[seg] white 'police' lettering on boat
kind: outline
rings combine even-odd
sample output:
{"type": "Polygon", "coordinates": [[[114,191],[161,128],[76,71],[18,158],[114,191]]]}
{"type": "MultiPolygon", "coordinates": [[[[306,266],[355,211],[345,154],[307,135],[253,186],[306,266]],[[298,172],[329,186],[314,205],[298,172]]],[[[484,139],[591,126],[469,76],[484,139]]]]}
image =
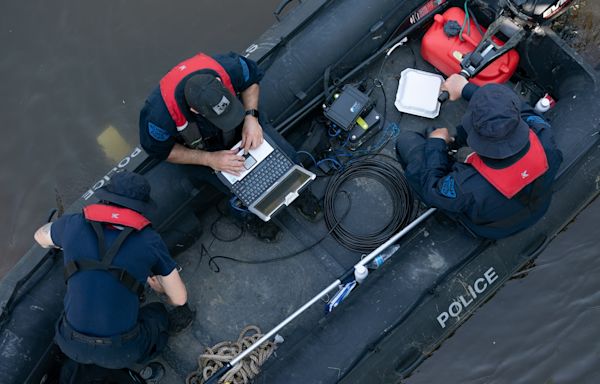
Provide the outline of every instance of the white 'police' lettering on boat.
{"type": "Polygon", "coordinates": [[[245,57],[246,57],[250,56],[248,55],[256,51],[259,47],[255,42],[245,49],[245,53],[246,53],[245,57]]]}
{"type": "Polygon", "coordinates": [[[463,310],[473,303],[475,299],[485,292],[498,278],[498,275],[492,266],[483,275],[483,277],[477,278],[472,285],[467,285],[466,290],[467,288],[468,295],[461,295],[449,305],[448,310],[442,312],[437,316],[437,320],[441,327],[445,329],[447,321],[452,317],[455,318],[459,317],[463,310]]]}
{"type": "Polygon", "coordinates": [[[109,181],[111,176],[116,173],[124,169],[130,162],[134,158],[139,155],[142,151],[139,147],[135,147],[133,151],[128,156],[124,157],[121,161],[99,180],[93,184],[91,188],[86,191],[82,196],[83,200],[87,200],[95,193],[93,192],[102,187],[109,181]]]}

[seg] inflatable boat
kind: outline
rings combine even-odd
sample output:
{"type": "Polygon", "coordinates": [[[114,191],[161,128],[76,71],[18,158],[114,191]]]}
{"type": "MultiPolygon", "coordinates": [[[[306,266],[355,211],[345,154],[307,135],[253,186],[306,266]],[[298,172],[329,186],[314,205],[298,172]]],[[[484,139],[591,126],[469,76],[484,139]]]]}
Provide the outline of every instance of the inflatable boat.
{"type": "MultiPolygon", "coordinates": [[[[167,348],[158,359],[166,371],[161,383],[204,382],[197,358],[208,348],[224,340],[235,340],[247,325],[257,326],[271,341],[277,333],[278,347],[252,380],[257,383],[394,383],[406,377],[511,277],[529,263],[598,193],[600,180],[598,86],[598,74],[544,22],[564,11],[571,1],[547,1],[343,0],[304,0],[288,11],[244,52],[267,71],[261,85],[261,111],[298,151],[304,166],[318,176],[310,188],[323,202],[324,219],[310,222],[291,205],[278,211],[272,220],[283,230],[279,242],[263,243],[248,234],[228,213],[229,199],[208,188],[195,188],[176,165],[153,161],[138,147],[90,186],[66,212],[76,212],[96,201],[94,191],[103,186],[114,173],[126,169],[146,175],[159,208],[150,218],[180,265],[197,318],[189,329],[171,338],[167,348]],[[506,82],[531,104],[549,94],[553,106],[543,115],[551,124],[564,159],[555,184],[553,201],[544,218],[528,229],[506,239],[492,241],[476,237],[451,218],[418,202],[404,185],[399,194],[382,169],[400,170],[393,151],[398,130],[424,131],[431,126],[456,127],[466,108],[465,101],[439,103],[419,113],[399,111],[397,96],[405,73],[445,74],[470,70],[461,57],[473,52],[471,64],[485,63],[466,75],[479,82],[506,82]],[[500,26],[496,42],[483,51],[475,51],[486,30],[500,26]],[[458,23],[460,36],[439,35],[450,18],[458,23]],[[354,267],[368,256],[369,277],[359,279],[354,267]],[[347,115],[337,108],[343,103],[369,105],[347,115]],[[455,43],[462,47],[459,57],[449,47],[455,43]],[[351,169],[368,166],[368,171],[351,174],[351,169]]],[[[52,341],[65,290],[61,252],[34,246],[0,283],[0,383],[45,383],[55,374],[62,356],[52,341]]],[[[220,377],[232,367],[222,364],[220,377]]],[[[283,2],[276,15],[291,1],[283,2]]],[[[147,300],[159,300],[149,292],[147,300]]]]}

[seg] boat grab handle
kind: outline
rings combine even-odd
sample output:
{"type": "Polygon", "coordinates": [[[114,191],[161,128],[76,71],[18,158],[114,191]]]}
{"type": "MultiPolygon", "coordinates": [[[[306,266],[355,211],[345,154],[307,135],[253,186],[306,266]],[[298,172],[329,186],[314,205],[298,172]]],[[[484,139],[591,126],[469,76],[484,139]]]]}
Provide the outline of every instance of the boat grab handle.
{"type": "MultiPolygon", "coordinates": [[[[294,0],[282,0],[273,13],[278,21],[280,21],[280,19],[279,17],[281,13],[286,6],[294,0]]],[[[303,0],[298,0],[299,3],[303,2],[301,1],[303,0]]]]}

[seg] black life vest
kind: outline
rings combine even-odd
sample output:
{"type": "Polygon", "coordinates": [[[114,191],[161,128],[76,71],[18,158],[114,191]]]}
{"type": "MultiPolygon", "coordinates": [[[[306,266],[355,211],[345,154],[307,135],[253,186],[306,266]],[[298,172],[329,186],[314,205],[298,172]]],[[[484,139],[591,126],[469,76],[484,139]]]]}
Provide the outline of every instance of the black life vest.
{"type": "Polygon", "coordinates": [[[83,258],[78,260],[73,260],[67,263],[64,268],[64,276],[65,282],[76,273],[83,270],[101,270],[109,272],[113,276],[129,290],[141,298],[144,291],[144,284],[139,282],[136,278],[124,269],[112,265],[112,261],[117,253],[120,247],[127,237],[135,230],[139,231],[150,225],[150,221],[142,215],[130,209],[102,204],[93,204],[83,208],[84,217],[93,228],[98,240],[98,250],[101,260],[83,258]],[[106,251],[105,239],[102,224],[108,224],[117,225],[125,227],[106,251]]]}

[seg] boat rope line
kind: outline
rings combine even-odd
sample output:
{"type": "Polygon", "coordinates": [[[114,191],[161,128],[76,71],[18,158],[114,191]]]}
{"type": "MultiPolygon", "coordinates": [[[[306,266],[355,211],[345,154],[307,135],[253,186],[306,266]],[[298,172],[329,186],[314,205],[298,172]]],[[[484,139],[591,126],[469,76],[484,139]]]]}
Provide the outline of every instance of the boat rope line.
{"type": "Polygon", "coordinates": [[[3,330],[5,325],[10,321],[12,312],[21,299],[40,281],[50,272],[59,259],[59,255],[62,255],[62,251],[55,249],[50,249],[30,271],[23,277],[16,282],[8,299],[0,309],[0,330],[3,330]],[[36,279],[32,280],[35,275],[36,279]],[[45,266],[45,270],[41,268],[45,266]]]}
{"type": "MultiPolygon", "coordinates": [[[[236,342],[228,341],[221,342],[211,347],[207,347],[203,354],[198,357],[198,369],[187,376],[186,380],[186,384],[198,384],[205,383],[212,375],[242,352],[247,349],[259,340],[263,335],[258,327],[253,325],[249,325],[242,330],[236,342]]],[[[222,383],[241,384],[249,384],[255,376],[260,373],[260,368],[269,357],[273,354],[279,343],[283,342],[283,338],[276,336],[274,341],[269,340],[262,343],[250,354],[240,361],[218,381],[222,383]]]]}
{"type": "Polygon", "coordinates": [[[385,242],[356,264],[328,286],[320,292],[272,329],[261,337],[231,360],[227,362],[213,374],[204,384],[215,384],[234,367],[248,355],[261,345],[271,339],[280,330],[309,308],[335,289],[339,289],[339,285],[345,280],[354,275],[355,268],[360,266],[364,267],[382,252],[424,221],[436,211],[436,208],[430,208],[423,213],[409,224],[385,242]]]}
{"type": "MultiPolygon", "coordinates": [[[[47,251],[42,258],[28,271],[26,275],[19,279],[14,285],[11,293],[8,299],[0,309],[0,331],[10,320],[12,312],[21,299],[40,281],[52,270],[58,259],[59,255],[62,255],[62,250],[53,248],[47,251]],[[36,276],[35,280],[31,279],[36,276]],[[41,267],[45,267],[44,271],[41,267]],[[38,273],[41,269],[43,271],[38,273]]],[[[54,215],[58,213],[58,217],[62,216],[64,209],[60,204],[59,207],[51,210],[46,223],[50,223],[54,215]]],[[[57,194],[57,203],[59,202],[57,194]]]]}

